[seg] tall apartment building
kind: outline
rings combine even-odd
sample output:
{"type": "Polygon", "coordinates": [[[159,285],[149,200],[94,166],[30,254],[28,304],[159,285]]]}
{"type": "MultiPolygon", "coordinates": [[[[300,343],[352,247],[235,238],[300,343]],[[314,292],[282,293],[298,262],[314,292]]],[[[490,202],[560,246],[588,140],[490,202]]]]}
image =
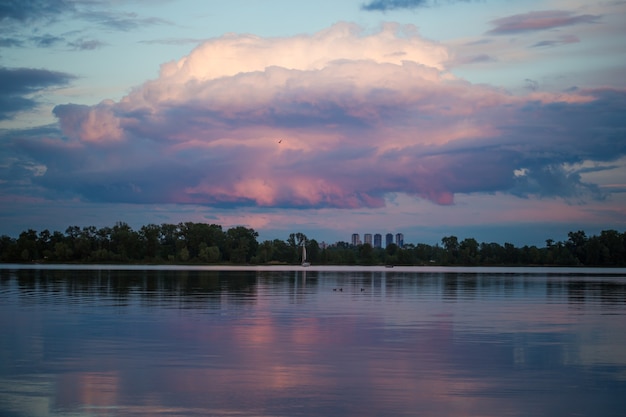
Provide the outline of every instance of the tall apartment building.
{"type": "MultiPolygon", "coordinates": [[[[378,233],[373,235],[370,233],[365,233],[363,236],[363,242],[362,242],[358,233],[353,233],[351,240],[351,244],[355,246],[361,245],[362,243],[369,244],[376,248],[382,248],[382,235],[378,233]]],[[[395,236],[395,243],[398,247],[402,248],[404,244],[404,235],[401,233],[397,233],[395,236]]],[[[394,235],[391,233],[387,233],[385,236],[385,247],[389,246],[389,245],[394,243],[394,235]]]]}
{"type": "Polygon", "coordinates": [[[393,235],[391,233],[387,233],[386,236],[385,245],[386,247],[393,243],[393,235]]]}
{"type": "Polygon", "coordinates": [[[395,237],[396,241],[396,245],[400,248],[402,248],[404,243],[404,237],[402,233],[397,233],[395,237]]]}

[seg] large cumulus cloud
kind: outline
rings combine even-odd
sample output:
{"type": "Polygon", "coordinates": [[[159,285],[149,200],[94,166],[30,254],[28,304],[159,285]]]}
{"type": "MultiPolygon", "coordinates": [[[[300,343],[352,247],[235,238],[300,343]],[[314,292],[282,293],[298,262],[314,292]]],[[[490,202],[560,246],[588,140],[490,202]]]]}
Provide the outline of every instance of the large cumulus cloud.
{"type": "Polygon", "coordinates": [[[45,174],[34,179],[40,187],[72,193],[92,201],[190,203],[218,206],[255,205],[266,207],[381,207],[393,193],[401,193],[443,204],[453,204],[455,194],[506,192],[522,196],[603,197],[597,186],[584,182],[576,167],[586,161],[610,161],[625,155],[623,114],[626,96],[623,91],[599,90],[552,94],[537,92],[520,98],[497,88],[469,83],[452,75],[445,65],[452,60],[444,46],[423,39],[412,26],[387,25],[372,33],[343,22],[316,34],[281,38],[263,38],[247,35],[229,35],[204,42],[183,59],[163,65],[159,77],[140,86],[118,102],[107,101],[91,106],[68,104],[54,108],[64,135],[43,141],[23,140],[20,146],[34,161],[46,167],[45,174]]]}

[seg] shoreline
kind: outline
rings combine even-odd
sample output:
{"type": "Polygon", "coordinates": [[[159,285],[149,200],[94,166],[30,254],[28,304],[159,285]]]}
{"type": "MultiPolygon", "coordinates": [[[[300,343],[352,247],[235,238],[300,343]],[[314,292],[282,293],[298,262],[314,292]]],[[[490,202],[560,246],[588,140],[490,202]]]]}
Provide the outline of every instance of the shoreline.
{"type": "Polygon", "coordinates": [[[195,265],[131,264],[13,264],[0,264],[0,270],[103,270],[120,271],[124,270],[133,271],[244,271],[271,272],[379,272],[398,273],[406,272],[415,273],[469,273],[478,274],[482,273],[489,274],[506,273],[539,274],[561,274],[626,275],[626,267],[603,267],[517,266],[397,266],[391,267],[379,265],[372,266],[358,265],[313,265],[305,267],[298,265],[195,265]]]}

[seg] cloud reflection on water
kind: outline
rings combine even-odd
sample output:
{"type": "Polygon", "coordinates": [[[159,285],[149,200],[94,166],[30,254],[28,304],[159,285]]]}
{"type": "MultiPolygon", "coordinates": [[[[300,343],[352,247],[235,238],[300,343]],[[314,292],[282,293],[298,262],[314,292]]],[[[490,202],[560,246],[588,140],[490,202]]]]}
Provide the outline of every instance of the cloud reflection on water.
{"type": "Polygon", "coordinates": [[[15,416],[38,415],[275,415],[372,415],[462,415],[471,416],[591,414],[617,416],[625,401],[618,393],[626,388],[623,326],[626,321],[626,283],[623,276],[556,276],[515,274],[323,272],[309,271],[305,280],[301,272],[129,271],[0,271],[0,330],[11,337],[0,340],[0,408],[15,416]]]}

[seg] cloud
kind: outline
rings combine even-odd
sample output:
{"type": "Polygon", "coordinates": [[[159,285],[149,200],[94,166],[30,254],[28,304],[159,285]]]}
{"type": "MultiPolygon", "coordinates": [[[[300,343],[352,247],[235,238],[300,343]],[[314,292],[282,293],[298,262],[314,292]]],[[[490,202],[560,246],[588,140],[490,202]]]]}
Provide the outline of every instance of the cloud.
{"type": "Polygon", "coordinates": [[[479,54],[463,56],[459,56],[449,63],[455,65],[463,65],[483,63],[490,62],[496,62],[497,60],[492,56],[488,54],[481,53],[479,54]]]}
{"type": "Polygon", "coordinates": [[[63,41],[64,39],[60,37],[49,34],[48,34],[40,36],[32,37],[31,40],[36,46],[41,47],[50,47],[63,41]]]}
{"type": "Polygon", "coordinates": [[[147,44],[173,45],[199,44],[203,42],[206,39],[188,38],[168,38],[164,39],[156,39],[140,41],[140,43],[147,44]]]}
{"type": "Polygon", "coordinates": [[[525,86],[525,88],[531,91],[537,91],[539,88],[539,83],[535,80],[530,79],[526,79],[524,80],[525,86]]]}
{"type": "Polygon", "coordinates": [[[70,48],[78,50],[95,50],[103,47],[107,45],[106,43],[101,41],[97,40],[78,39],[78,40],[70,42],[67,44],[70,48]]]}
{"type": "Polygon", "coordinates": [[[374,11],[384,11],[398,9],[408,9],[422,7],[427,5],[430,3],[429,0],[374,0],[370,2],[361,6],[361,10],[374,11]]]}
{"type": "MultiPolygon", "coordinates": [[[[111,7],[111,2],[105,1],[83,0],[24,0],[22,1],[11,1],[4,5],[0,5],[0,20],[3,24],[0,28],[0,34],[5,33],[10,35],[0,40],[0,47],[22,46],[29,42],[38,47],[51,47],[65,40],[65,27],[61,24],[64,33],[61,37],[50,34],[38,36],[29,36],[24,30],[24,23],[31,25],[50,27],[52,23],[57,23],[70,19],[92,23],[107,30],[128,31],[155,25],[166,25],[170,23],[162,19],[151,17],[143,17],[133,13],[118,11],[111,7]]],[[[101,47],[105,43],[95,40],[76,39],[78,40],[66,42],[74,50],[93,50],[101,47]]]]}
{"type": "Polygon", "coordinates": [[[84,11],[80,11],[77,15],[78,18],[93,22],[109,28],[121,31],[130,31],[141,27],[154,25],[169,24],[169,23],[162,19],[150,17],[146,18],[139,17],[136,13],[125,13],[106,10],[86,10],[84,11]]]}
{"type": "Polygon", "coordinates": [[[11,37],[12,38],[0,38],[0,47],[19,47],[23,46],[23,41],[19,39],[11,37]]]}
{"type": "Polygon", "coordinates": [[[13,140],[13,147],[44,174],[29,177],[34,186],[95,202],[154,203],[184,203],[217,207],[338,208],[383,207],[391,197],[401,194],[443,205],[453,205],[456,194],[507,193],[518,196],[559,197],[574,201],[606,197],[575,168],[584,161],[609,161],[626,155],[625,128],[626,91],[619,90],[581,90],[555,94],[536,90],[521,98],[485,85],[474,85],[447,73],[446,64],[450,58],[445,47],[424,39],[412,26],[386,25],[371,34],[352,24],[341,23],[315,34],[281,38],[264,38],[248,35],[229,35],[206,41],[180,60],[162,65],[159,78],[145,82],[119,101],[108,100],[93,106],[68,104],[54,108],[62,133],[41,138],[25,137],[13,140]]]}
{"type": "Polygon", "coordinates": [[[76,1],[60,0],[56,1],[44,0],[24,0],[20,1],[6,1],[0,4],[0,34],[7,34],[8,36],[0,39],[0,47],[21,47],[26,44],[30,43],[37,47],[50,47],[63,40],[55,35],[48,34],[37,36],[33,36],[25,33],[24,29],[30,26],[34,27],[34,23],[46,27],[51,23],[66,15],[75,11],[76,1]]]}
{"type": "Polygon", "coordinates": [[[579,43],[580,39],[574,35],[564,35],[557,38],[558,39],[544,40],[536,43],[531,47],[550,47],[565,44],[579,43]]]}
{"type": "MultiPolygon", "coordinates": [[[[368,3],[362,5],[360,9],[367,11],[385,11],[403,9],[414,9],[433,6],[438,4],[439,2],[435,0],[373,0],[368,3]]],[[[472,0],[448,0],[448,3],[465,2],[472,0]]]]}
{"type": "Polygon", "coordinates": [[[535,11],[527,13],[514,15],[498,19],[491,21],[495,26],[495,28],[486,33],[493,35],[504,35],[539,31],[581,24],[590,24],[597,23],[601,18],[601,16],[585,14],[581,15],[569,11],[559,10],[550,10],[548,11],[535,11]]]}
{"type": "Polygon", "coordinates": [[[11,20],[22,22],[26,22],[41,19],[45,19],[62,14],[66,12],[74,10],[75,2],[66,0],[21,0],[15,1],[2,2],[5,4],[0,5],[0,21],[11,20]]]}
{"type": "Polygon", "coordinates": [[[31,109],[37,105],[37,100],[31,97],[32,94],[43,89],[59,86],[67,85],[75,77],[69,74],[42,69],[22,68],[12,68],[0,67],[0,120],[5,120],[11,118],[14,113],[25,110],[31,109]]]}
{"type": "Polygon", "coordinates": [[[83,0],[16,0],[5,2],[0,7],[0,21],[15,22],[49,21],[60,18],[64,15],[70,14],[77,18],[97,23],[107,27],[125,31],[146,25],[166,23],[162,20],[155,18],[142,18],[133,13],[118,12],[111,10],[111,2],[105,1],[83,0]]]}
{"type": "Polygon", "coordinates": [[[581,179],[581,171],[577,170],[567,170],[564,165],[549,165],[541,164],[531,169],[525,168],[516,172],[516,184],[511,190],[512,194],[521,196],[536,195],[540,197],[550,197],[555,195],[559,195],[573,202],[579,201],[583,201],[587,198],[603,199],[605,196],[597,185],[583,182],[581,179]]]}

